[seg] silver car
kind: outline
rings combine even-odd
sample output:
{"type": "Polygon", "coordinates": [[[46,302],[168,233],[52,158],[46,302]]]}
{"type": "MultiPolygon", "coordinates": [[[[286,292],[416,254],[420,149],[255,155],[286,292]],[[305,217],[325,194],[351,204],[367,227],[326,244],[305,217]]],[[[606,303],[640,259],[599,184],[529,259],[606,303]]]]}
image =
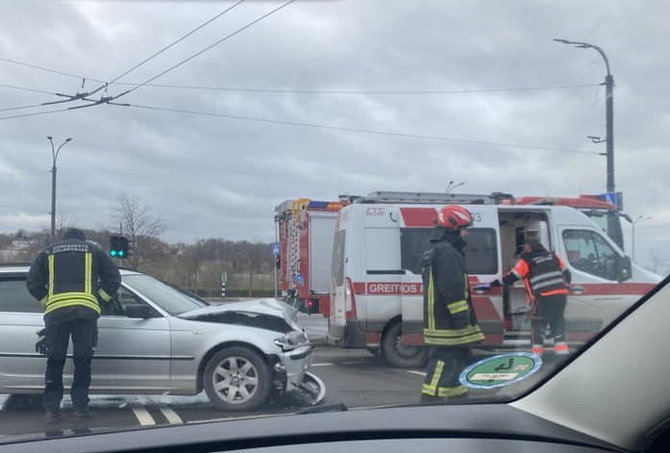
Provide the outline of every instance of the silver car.
{"type": "MultiPolygon", "coordinates": [[[[273,393],[289,391],[301,386],[310,365],[312,347],[304,331],[296,324],[290,307],[273,299],[269,299],[209,305],[144,273],[122,270],[122,285],[115,303],[106,308],[98,321],[99,335],[93,363],[91,394],[158,394],[195,395],[204,389],[213,405],[225,410],[249,410],[263,405],[273,393]]],[[[27,292],[25,283],[28,267],[2,265],[0,269],[0,393],[11,394],[41,393],[43,386],[46,358],[36,351],[37,332],[44,327],[41,305],[27,292]]],[[[73,371],[72,362],[68,360],[63,373],[66,387],[71,383],[73,371]]]]}

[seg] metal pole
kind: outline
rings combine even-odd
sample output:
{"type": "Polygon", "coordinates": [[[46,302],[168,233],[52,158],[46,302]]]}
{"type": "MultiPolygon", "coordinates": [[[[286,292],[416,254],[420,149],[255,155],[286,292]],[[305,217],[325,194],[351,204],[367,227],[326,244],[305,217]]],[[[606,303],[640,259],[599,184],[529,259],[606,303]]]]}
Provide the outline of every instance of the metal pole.
{"type": "Polygon", "coordinates": [[[55,242],[55,227],[56,205],[56,197],[57,175],[57,167],[56,165],[58,156],[60,151],[66,144],[72,140],[72,138],[68,138],[56,149],[54,149],[53,140],[54,139],[50,136],[47,137],[50,143],[52,152],[52,170],[51,168],[52,176],[51,199],[51,215],[50,236],[51,242],[55,242]]]}
{"type": "Polygon", "coordinates": [[[50,232],[51,242],[55,242],[55,223],[56,201],[56,192],[57,168],[54,160],[51,171],[52,173],[51,201],[51,219],[50,232]]]}
{"type": "Polygon", "coordinates": [[[614,83],[613,76],[608,73],[605,79],[606,91],[606,139],[607,161],[607,192],[614,193],[615,189],[614,174],[614,148],[613,125],[613,87],[614,83]]]}
{"type": "Polygon", "coordinates": [[[632,224],[632,260],[635,261],[635,222],[636,224],[635,220],[632,224]]]}

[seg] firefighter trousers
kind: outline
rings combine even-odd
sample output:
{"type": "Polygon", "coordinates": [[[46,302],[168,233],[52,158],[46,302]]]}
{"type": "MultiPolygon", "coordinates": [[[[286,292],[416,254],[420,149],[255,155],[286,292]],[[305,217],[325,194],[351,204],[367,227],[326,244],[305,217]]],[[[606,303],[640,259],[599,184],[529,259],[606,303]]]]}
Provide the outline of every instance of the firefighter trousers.
{"type": "Polygon", "coordinates": [[[467,392],[467,388],[461,385],[459,381],[459,376],[461,372],[465,367],[470,359],[470,347],[449,347],[431,346],[429,349],[429,358],[426,371],[427,371],[426,377],[422,389],[422,395],[428,396],[445,398],[461,396],[467,392]]]}
{"type": "Polygon", "coordinates": [[[533,345],[543,345],[547,325],[549,325],[551,334],[555,343],[561,342],[565,341],[565,316],[564,316],[567,300],[567,296],[562,294],[557,295],[539,296],[534,303],[531,315],[531,341],[533,345]]]}
{"type": "Polygon", "coordinates": [[[72,337],[74,370],[74,374],[70,392],[74,410],[85,410],[88,406],[89,399],[88,395],[91,378],[91,364],[94,350],[97,340],[97,319],[82,318],[56,322],[50,322],[48,318],[45,321],[46,325],[47,363],[45,377],[45,386],[43,400],[45,411],[57,411],[63,396],[63,371],[70,337],[72,337]]]}

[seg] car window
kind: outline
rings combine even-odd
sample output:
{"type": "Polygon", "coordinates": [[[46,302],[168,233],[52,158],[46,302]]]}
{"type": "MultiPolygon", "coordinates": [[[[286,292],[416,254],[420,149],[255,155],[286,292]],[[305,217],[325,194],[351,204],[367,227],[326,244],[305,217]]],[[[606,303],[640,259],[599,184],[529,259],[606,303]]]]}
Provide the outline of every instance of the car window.
{"type": "MultiPolygon", "coordinates": [[[[124,277],[124,281],[136,291],[172,315],[177,315],[204,307],[205,305],[181,291],[179,291],[167,285],[156,279],[146,275],[128,275],[124,277]]],[[[124,297],[124,304],[132,303],[137,300],[132,293],[127,293],[124,297]]]]}
{"type": "Polygon", "coordinates": [[[567,256],[570,264],[578,270],[610,280],[616,280],[617,276],[617,264],[619,255],[604,239],[601,235],[592,231],[582,230],[567,230],[563,232],[563,239],[565,244],[567,256]]]}
{"type": "Polygon", "coordinates": [[[21,276],[9,277],[0,276],[0,311],[5,312],[28,313],[42,313],[44,310],[43,306],[29,293],[26,287],[26,282],[25,277],[21,276]]]}

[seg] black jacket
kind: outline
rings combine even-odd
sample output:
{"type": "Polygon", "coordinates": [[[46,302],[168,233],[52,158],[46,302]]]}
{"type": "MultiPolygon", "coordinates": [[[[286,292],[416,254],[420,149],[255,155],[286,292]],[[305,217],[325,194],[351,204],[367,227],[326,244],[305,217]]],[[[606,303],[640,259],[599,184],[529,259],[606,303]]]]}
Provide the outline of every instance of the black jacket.
{"type": "Polygon", "coordinates": [[[484,336],[477,322],[469,293],[468,277],[466,271],[463,250],[465,243],[455,231],[444,228],[437,227],[432,242],[432,248],[424,254],[423,269],[424,299],[424,343],[429,345],[458,346],[471,344],[483,340],[484,336]]]}
{"type": "Polygon", "coordinates": [[[68,238],[50,245],[41,251],[31,265],[27,280],[27,287],[30,293],[45,306],[45,316],[55,313],[74,312],[88,312],[97,316],[101,313],[100,302],[107,303],[118,290],[121,280],[119,270],[108,255],[92,242],[75,238],[68,238]]]}

